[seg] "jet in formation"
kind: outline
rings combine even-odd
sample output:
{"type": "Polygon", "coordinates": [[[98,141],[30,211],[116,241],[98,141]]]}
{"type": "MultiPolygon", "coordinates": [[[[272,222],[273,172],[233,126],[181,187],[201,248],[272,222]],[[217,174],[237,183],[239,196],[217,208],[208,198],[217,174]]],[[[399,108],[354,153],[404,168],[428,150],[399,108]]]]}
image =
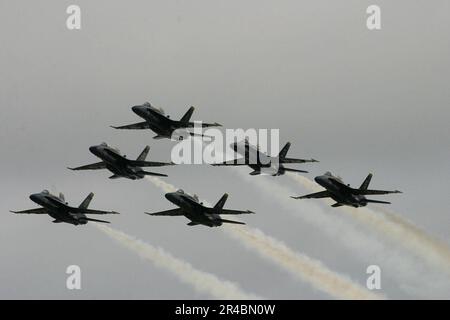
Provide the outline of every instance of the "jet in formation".
{"type": "Polygon", "coordinates": [[[118,212],[112,211],[106,211],[87,209],[94,195],[93,193],[90,193],[82,203],[77,207],[70,207],[61,192],[58,196],[50,194],[47,190],[42,191],[42,192],[30,195],[30,199],[41,207],[38,208],[20,211],[11,211],[12,213],[21,214],[47,214],[53,218],[54,218],[53,223],[59,223],[63,222],[75,225],[83,225],[90,221],[96,222],[109,223],[108,221],[94,219],[86,217],[86,214],[118,214],[118,212]]]}
{"type": "Polygon", "coordinates": [[[225,203],[228,197],[228,194],[224,194],[214,207],[205,207],[202,202],[201,203],[196,195],[192,196],[185,193],[182,189],[178,190],[178,191],[165,194],[166,199],[175,204],[179,208],[153,213],[145,213],[154,216],[184,216],[191,221],[187,225],[191,226],[200,225],[204,225],[210,227],[215,227],[220,226],[224,223],[241,224],[246,224],[242,222],[229,220],[221,218],[220,215],[229,214],[227,215],[240,214],[253,214],[254,212],[247,210],[242,211],[238,210],[223,209],[225,203]]]}
{"type": "Polygon", "coordinates": [[[364,196],[369,195],[379,195],[397,193],[401,193],[401,191],[395,190],[396,191],[374,190],[368,189],[372,176],[372,174],[369,174],[358,189],[351,188],[349,184],[346,185],[341,178],[334,176],[329,172],[327,172],[323,175],[315,177],[315,181],[327,190],[306,195],[291,198],[298,199],[323,198],[331,198],[337,202],[331,206],[334,207],[339,207],[344,205],[348,206],[357,207],[365,206],[369,203],[373,203],[390,204],[390,202],[368,199],[364,196]]]}
{"type": "MultiPolygon", "coordinates": [[[[178,139],[181,140],[184,138],[181,132],[192,136],[196,136],[198,135],[185,129],[189,128],[193,128],[196,122],[191,122],[190,120],[195,108],[191,106],[181,119],[179,121],[170,119],[170,116],[166,115],[165,114],[163,109],[154,107],[148,102],[141,105],[134,106],[131,108],[134,113],[145,120],[145,121],[128,125],[120,126],[111,126],[112,128],[119,129],[150,129],[157,134],[154,139],[172,138],[174,131],[182,129],[182,131],[178,131],[179,135],[178,139]]],[[[219,123],[201,123],[201,128],[221,126],[219,123]]]]}
{"type": "Polygon", "coordinates": [[[252,175],[269,174],[273,176],[277,176],[285,174],[285,172],[297,172],[306,173],[309,171],[287,168],[282,164],[291,163],[298,163],[319,162],[314,159],[304,159],[288,158],[287,154],[291,145],[290,141],[285,145],[276,157],[270,156],[260,151],[258,146],[254,146],[249,143],[248,139],[245,139],[244,142],[236,142],[230,145],[233,150],[244,157],[244,158],[230,160],[220,163],[212,164],[215,166],[248,166],[254,170],[248,174],[252,175]]]}
{"type": "Polygon", "coordinates": [[[130,160],[126,158],[126,155],[121,155],[118,149],[108,146],[105,142],[99,145],[89,147],[90,152],[101,159],[103,161],[74,168],[67,168],[71,170],[90,170],[107,169],[114,174],[108,178],[112,179],[124,177],[132,180],[141,179],[147,175],[156,176],[167,176],[166,174],[144,171],[141,167],[156,167],[174,165],[174,163],[159,162],[147,161],[145,160],[151,147],[146,146],[142,152],[137,158],[136,160],[130,160]]]}

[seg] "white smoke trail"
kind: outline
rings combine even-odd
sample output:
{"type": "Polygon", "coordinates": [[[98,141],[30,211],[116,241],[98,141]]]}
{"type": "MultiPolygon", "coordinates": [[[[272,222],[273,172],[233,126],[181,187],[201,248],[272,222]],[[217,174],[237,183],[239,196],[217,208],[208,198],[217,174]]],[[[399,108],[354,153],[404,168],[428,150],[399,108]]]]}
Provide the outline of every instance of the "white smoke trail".
{"type": "Polygon", "coordinates": [[[377,294],[369,291],[347,277],[330,270],[321,262],[294,251],[288,247],[282,242],[264,234],[261,230],[246,227],[226,226],[224,230],[233,237],[243,241],[248,247],[254,249],[263,257],[277,264],[287,270],[296,277],[308,283],[317,289],[327,293],[334,297],[341,299],[386,299],[383,295],[377,294]]]}
{"type": "MultiPolygon", "coordinates": [[[[353,218],[367,225],[376,229],[377,231],[398,241],[402,246],[426,259],[430,263],[442,269],[447,272],[450,272],[450,249],[448,245],[439,240],[434,238],[410,222],[398,215],[383,208],[372,209],[364,207],[358,209],[346,206],[339,208],[344,212],[353,218]]],[[[314,192],[321,189],[309,179],[305,177],[295,174],[289,174],[289,176],[304,187],[314,192]]]]}
{"type": "Polygon", "coordinates": [[[154,247],[122,232],[101,224],[93,223],[94,226],[127,248],[137,253],[143,258],[152,262],[155,266],[171,272],[177,276],[181,281],[192,286],[196,292],[208,294],[217,299],[236,299],[243,300],[262,299],[256,295],[245,293],[237,284],[220,279],[212,274],[195,269],[192,265],[173,256],[162,249],[154,247]]]}
{"type": "MultiPolygon", "coordinates": [[[[305,255],[295,252],[280,241],[266,235],[261,230],[247,228],[243,226],[238,227],[226,225],[223,230],[234,238],[242,241],[247,247],[255,249],[262,256],[293,274],[296,277],[310,284],[315,288],[324,292],[338,299],[385,299],[383,295],[373,293],[348,278],[330,270],[319,261],[311,259],[305,255]]],[[[174,186],[154,177],[147,177],[149,181],[161,188],[166,192],[172,192],[176,190],[174,186]]]]}
{"type": "Polygon", "coordinates": [[[241,173],[237,168],[233,171],[242,179],[253,184],[285,208],[287,212],[294,215],[315,226],[324,232],[335,241],[339,241],[347,247],[358,253],[358,257],[371,264],[375,263],[383,266],[385,270],[390,270],[390,276],[396,278],[401,281],[401,288],[411,294],[414,290],[414,294],[423,296],[428,298],[433,297],[437,298],[448,297],[450,288],[450,280],[439,274],[427,272],[421,262],[413,257],[409,257],[401,254],[396,247],[390,246],[380,239],[369,237],[367,233],[361,230],[354,225],[344,220],[338,215],[326,214],[319,205],[309,202],[299,202],[288,197],[294,194],[292,190],[283,186],[272,180],[260,179],[241,173]],[[408,287],[404,284],[408,282],[408,287]]]}

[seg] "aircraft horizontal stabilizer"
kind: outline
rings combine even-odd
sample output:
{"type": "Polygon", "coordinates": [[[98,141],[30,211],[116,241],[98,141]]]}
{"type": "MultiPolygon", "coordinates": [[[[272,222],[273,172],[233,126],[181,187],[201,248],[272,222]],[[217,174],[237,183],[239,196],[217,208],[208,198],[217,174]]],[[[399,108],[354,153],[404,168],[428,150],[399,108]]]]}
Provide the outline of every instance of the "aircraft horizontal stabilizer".
{"type": "Polygon", "coordinates": [[[377,200],[365,199],[366,202],[370,203],[374,203],[387,204],[391,204],[391,202],[377,200]]]}
{"type": "Polygon", "coordinates": [[[282,169],[287,172],[297,172],[304,173],[308,173],[308,171],[295,169],[287,168],[282,169]]]}
{"type": "Polygon", "coordinates": [[[237,210],[227,209],[223,209],[217,212],[217,213],[221,215],[226,214],[230,215],[245,214],[255,214],[255,212],[248,210],[237,210]]]}
{"type": "Polygon", "coordinates": [[[245,223],[237,221],[230,220],[224,219],[218,219],[219,221],[223,223],[227,223],[236,224],[245,225],[245,223]]]}
{"type": "Polygon", "coordinates": [[[142,172],[144,175],[155,176],[167,177],[169,175],[158,173],[143,171],[142,172]]]}
{"type": "Polygon", "coordinates": [[[283,163],[304,163],[315,162],[319,162],[318,160],[314,159],[305,159],[287,158],[283,158],[285,159],[280,159],[280,162],[283,163]]]}
{"type": "Polygon", "coordinates": [[[378,195],[389,194],[402,193],[401,191],[397,190],[392,191],[380,190],[375,190],[353,189],[352,192],[353,194],[360,195],[378,195]]]}
{"type": "Polygon", "coordinates": [[[156,162],[152,161],[134,160],[129,160],[129,162],[128,162],[131,166],[144,167],[156,167],[165,166],[176,165],[172,162],[156,162]]]}
{"type": "Polygon", "coordinates": [[[95,222],[108,223],[109,223],[111,222],[107,221],[96,219],[84,217],[81,219],[79,220],[83,220],[95,222]]]}

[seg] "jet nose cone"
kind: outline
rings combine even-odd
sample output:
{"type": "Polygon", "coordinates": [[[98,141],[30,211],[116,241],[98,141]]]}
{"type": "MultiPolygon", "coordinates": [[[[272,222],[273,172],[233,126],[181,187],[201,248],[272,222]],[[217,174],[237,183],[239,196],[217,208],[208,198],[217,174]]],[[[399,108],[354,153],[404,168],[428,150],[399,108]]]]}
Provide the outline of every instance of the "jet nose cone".
{"type": "Polygon", "coordinates": [[[39,194],[32,194],[29,196],[30,200],[32,200],[33,202],[37,202],[39,198],[39,194]]]}
{"type": "Polygon", "coordinates": [[[170,201],[172,201],[172,200],[174,197],[175,196],[171,193],[166,193],[165,196],[166,199],[170,201]]]}
{"type": "Polygon", "coordinates": [[[319,184],[321,184],[321,183],[323,180],[324,179],[320,176],[318,176],[313,179],[319,184]]]}
{"type": "Polygon", "coordinates": [[[145,107],[141,106],[134,106],[131,108],[134,113],[138,115],[141,115],[145,113],[145,107]]]}
{"type": "Polygon", "coordinates": [[[97,155],[99,152],[101,148],[100,146],[92,146],[90,147],[89,148],[90,152],[94,154],[95,155],[97,155]]]}

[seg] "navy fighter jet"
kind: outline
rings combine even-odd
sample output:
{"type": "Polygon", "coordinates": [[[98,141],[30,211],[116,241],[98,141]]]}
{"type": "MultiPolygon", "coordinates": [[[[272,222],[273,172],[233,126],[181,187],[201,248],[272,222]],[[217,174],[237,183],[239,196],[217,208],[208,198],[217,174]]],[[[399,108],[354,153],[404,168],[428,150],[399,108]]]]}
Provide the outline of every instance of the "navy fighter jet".
{"type": "Polygon", "coordinates": [[[362,184],[358,189],[351,188],[349,184],[346,185],[339,177],[333,176],[330,172],[326,172],[324,175],[315,177],[315,181],[327,190],[303,196],[293,197],[291,198],[298,199],[321,198],[326,198],[330,197],[337,202],[331,206],[334,207],[339,207],[345,205],[355,207],[365,206],[369,203],[375,203],[390,204],[390,202],[369,199],[365,198],[365,195],[377,195],[397,193],[401,193],[401,191],[395,190],[396,191],[373,190],[367,189],[372,178],[372,174],[368,175],[362,184]]]}
{"type": "MultiPolygon", "coordinates": [[[[119,129],[150,129],[157,134],[154,138],[155,139],[171,138],[175,130],[193,128],[196,122],[189,122],[195,108],[191,106],[185,114],[179,121],[170,119],[170,116],[166,115],[165,114],[163,109],[154,107],[148,102],[143,103],[145,104],[134,106],[131,108],[134,113],[145,120],[145,121],[133,124],[121,126],[111,126],[112,128],[119,129]]],[[[200,123],[202,128],[208,127],[221,126],[219,123],[200,123]]],[[[196,133],[185,131],[192,136],[196,136],[196,133]]],[[[182,141],[183,135],[181,135],[177,138],[182,141]]]]}
{"type": "Polygon", "coordinates": [[[121,155],[118,150],[109,146],[105,143],[95,146],[90,146],[89,151],[104,161],[95,163],[74,168],[67,168],[71,170],[88,170],[107,169],[114,174],[108,178],[113,179],[120,178],[122,177],[134,180],[141,179],[146,175],[157,176],[168,176],[165,174],[156,173],[145,171],[141,167],[156,167],[173,165],[175,163],[155,162],[145,161],[149,151],[150,147],[146,146],[142,153],[138,156],[136,160],[130,160],[126,158],[126,155],[121,155]]]}
{"type": "Polygon", "coordinates": [[[239,154],[244,156],[244,158],[230,160],[220,163],[212,164],[215,166],[235,166],[246,165],[253,169],[250,175],[259,175],[262,173],[269,174],[273,176],[277,176],[285,174],[285,172],[298,172],[307,173],[307,171],[289,168],[285,168],[283,164],[290,163],[296,163],[319,162],[314,159],[299,159],[286,157],[291,144],[289,141],[286,144],[279,153],[278,156],[274,157],[268,155],[260,151],[258,146],[254,146],[249,143],[248,139],[245,139],[244,142],[236,142],[230,145],[232,149],[239,154]]]}
{"type": "Polygon", "coordinates": [[[180,208],[178,208],[154,213],[145,213],[154,216],[184,216],[191,221],[186,225],[193,226],[201,224],[210,227],[215,227],[220,226],[224,223],[241,224],[246,224],[241,222],[223,219],[219,215],[226,214],[253,214],[254,212],[247,210],[243,211],[239,210],[222,209],[228,197],[228,194],[224,194],[214,207],[210,208],[203,205],[196,195],[192,196],[187,194],[181,189],[177,191],[165,194],[165,198],[180,208]]]}
{"type": "Polygon", "coordinates": [[[54,218],[53,223],[59,223],[63,222],[75,225],[85,224],[89,221],[106,223],[110,223],[107,221],[89,218],[84,214],[118,214],[118,212],[110,211],[106,211],[87,209],[94,195],[93,193],[90,193],[82,203],[77,207],[70,207],[66,201],[65,203],[64,195],[61,193],[57,196],[51,194],[46,190],[42,191],[42,192],[30,195],[30,199],[42,207],[38,208],[20,211],[11,211],[12,213],[21,214],[47,214],[53,218],[54,218]]]}

